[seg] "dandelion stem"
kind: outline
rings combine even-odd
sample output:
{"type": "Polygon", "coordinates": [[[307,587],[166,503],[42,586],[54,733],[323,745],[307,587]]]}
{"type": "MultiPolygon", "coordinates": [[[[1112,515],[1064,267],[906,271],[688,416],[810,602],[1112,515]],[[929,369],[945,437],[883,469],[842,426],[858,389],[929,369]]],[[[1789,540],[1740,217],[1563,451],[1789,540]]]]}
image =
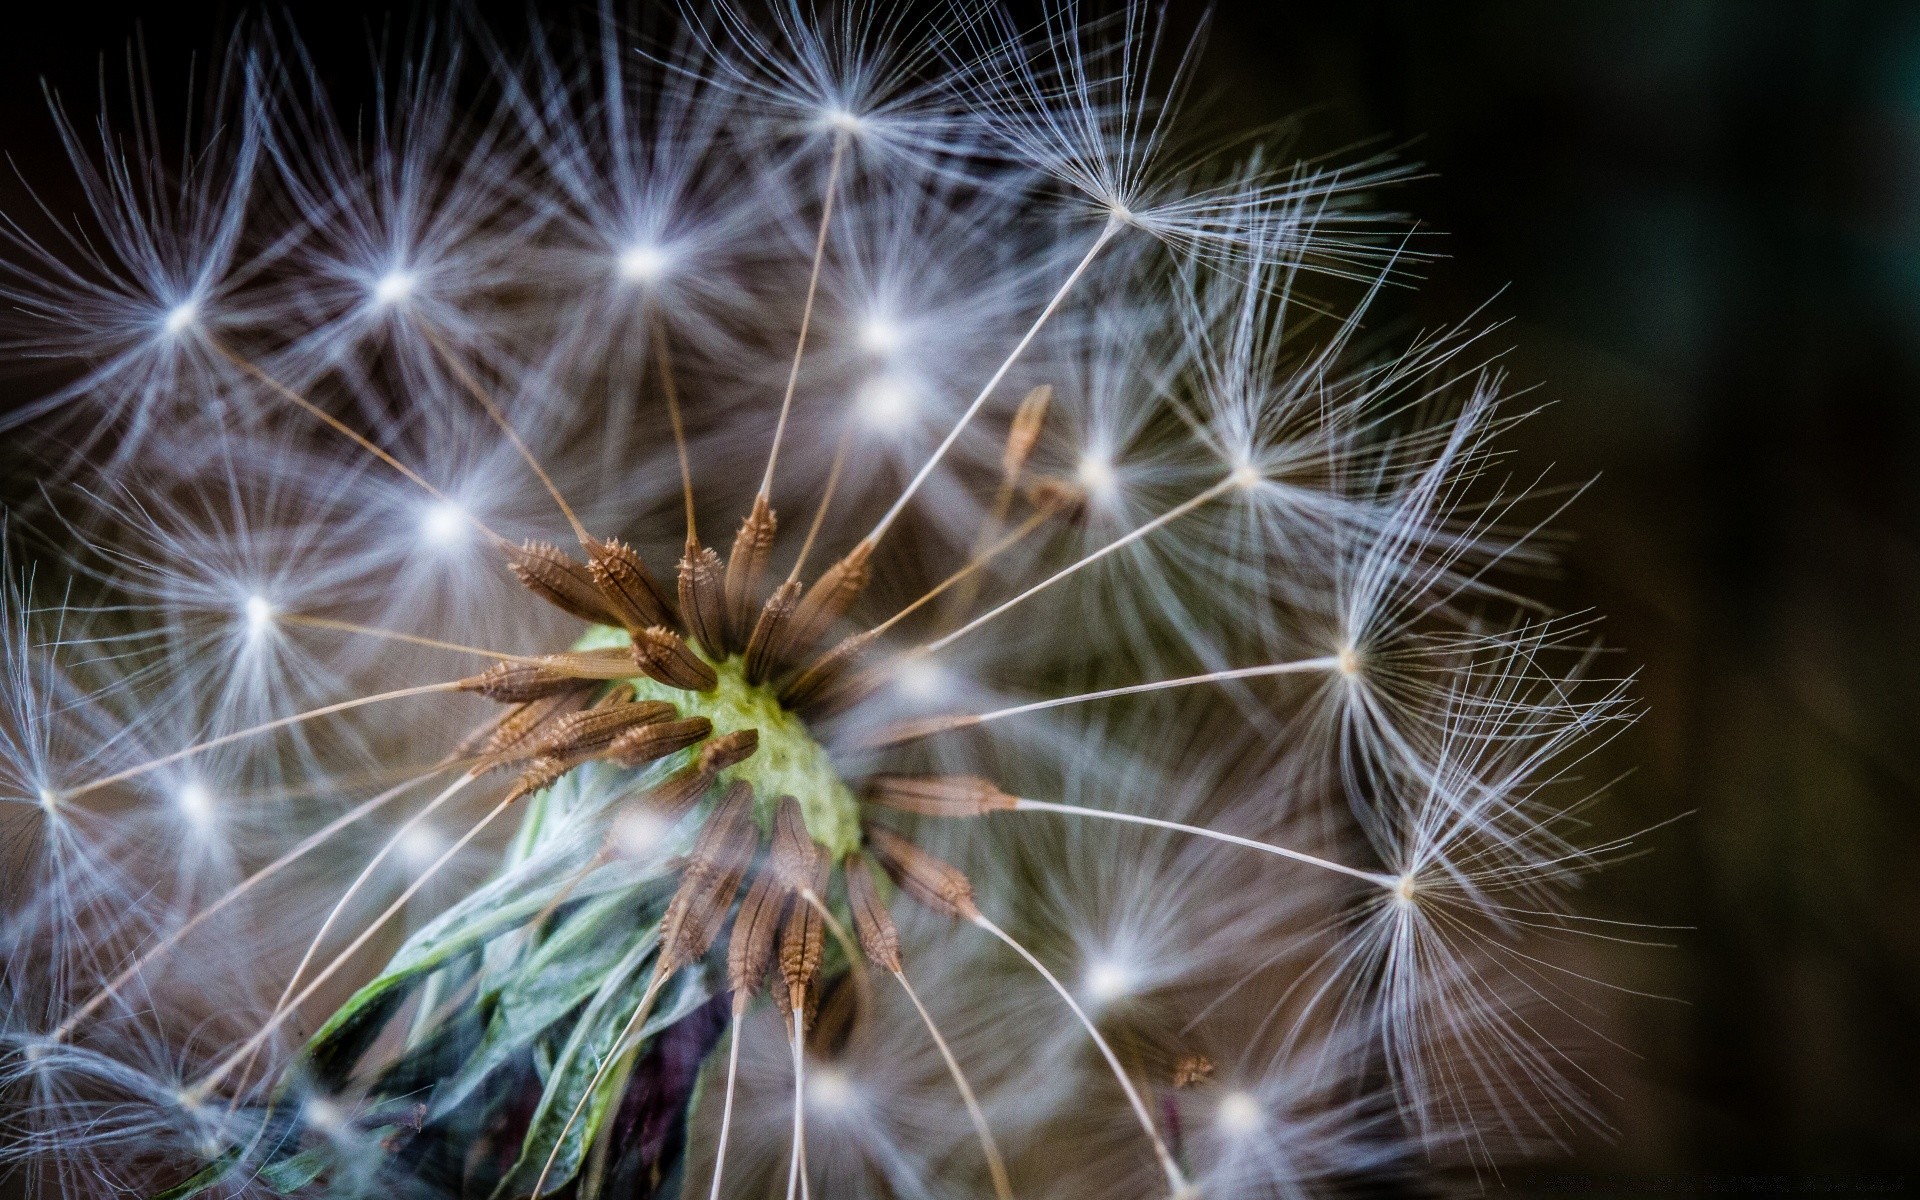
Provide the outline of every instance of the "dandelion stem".
{"type": "Polygon", "coordinates": [[[944,1061],[967,1110],[986,1158],[995,1194],[998,1200],[1011,1200],[1012,1192],[1004,1160],[993,1137],[983,1111],[964,1073],[929,1012],[903,972],[896,969],[893,973],[921,1018],[944,1061]]]}
{"type": "Polygon", "coordinates": [[[1143,815],[1020,798],[1009,811],[1044,812],[1109,820],[1176,831],[1248,848],[1339,873],[1390,889],[1399,886],[1398,878],[1366,871],[1285,847],[1193,825],[1143,815]]]}
{"type": "Polygon", "coordinates": [[[790,582],[799,579],[805,563],[821,529],[828,509],[834,497],[843,471],[851,440],[852,426],[848,425],[841,435],[828,476],[804,541],[788,577],[790,582]]]}
{"type": "Polygon", "coordinates": [[[63,1041],[84,1020],[115,994],[148,964],[180,942],[201,924],[344,829],[379,809],[412,787],[430,778],[449,764],[444,762],[431,772],[405,781],[375,796],[336,818],[236,885],[158,942],[144,951],[65,1019],[52,1035],[54,1042],[63,1041]]]}
{"type": "Polygon", "coordinates": [[[1185,1194],[1187,1181],[1168,1149],[1136,1088],[1109,1043],[1069,991],[1041,961],[1003,929],[976,910],[969,914],[971,921],[1010,947],[1054,989],[1090,1036],[1125,1094],[1140,1124],[1150,1140],[1154,1153],[1176,1197],[1185,1194]]]}
{"type": "Polygon", "coordinates": [[[849,136],[843,131],[836,135],[828,172],[828,177],[798,337],[767,464],[758,494],[761,499],[769,499],[778,457],[787,423],[808,336],[838,184],[849,136]]]}
{"type": "Polygon", "coordinates": [[[1045,306],[930,457],[870,533],[867,540],[877,542],[887,531],[914,496],[1044,325],[1089,268],[1098,254],[1119,231],[1124,223],[1116,217],[1110,219],[1080,261],[1045,306]]]}
{"type": "Polygon", "coordinates": [[[551,496],[572,528],[582,546],[591,545],[590,536],[555,483],[497,405],[463,363],[459,362],[450,349],[432,330],[423,327],[420,332],[444,361],[457,380],[486,411],[490,418],[508,439],[551,496]]]}
{"type": "Polygon", "coordinates": [[[803,1032],[804,994],[795,995],[792,1007],[792,1051],[794,1079],[792,1138],[786,1200],[795,1200],[800,1185],[805,1133],[804,1114],[804,1037],[803,1032]]]}
{"type": "Polygon", "coordinates": [[[748,997],[743,993],[735,995],[732,1005],[730,1040],[725,1091],[713,1177],[708,1200],[719,1200],[729,1139],[738,1068],[740,1043],[743,1026],[742,1017],[747,1006],[748,997]]]}
{"type": "Polygon", "coordinates": [[[410,687],[359,697],[295,714],[203,741],[162,757],[59,793],[55,799],[68,800],[149,773],[160,768],[251,736],[375,703],[432,693],[455,691],[460,681],[447,681],[410,687]]]}
{"type": "Polygon", "coordinates": [[[547,657],[514,654],[412,634],[328,618],[290,613],[275,613],[275,620],[284,623],[402,642],[420,646],[535,666],[548,665],[547,657]]]}
{"type": "Polygon", "coordinates": [[[1239,484],[1234,477],[1230,476],[1082,558],[985,613],[923,647],[922,652],[937,651],[1063,579],[1161,528],[1211,501],[1239,484]]]}

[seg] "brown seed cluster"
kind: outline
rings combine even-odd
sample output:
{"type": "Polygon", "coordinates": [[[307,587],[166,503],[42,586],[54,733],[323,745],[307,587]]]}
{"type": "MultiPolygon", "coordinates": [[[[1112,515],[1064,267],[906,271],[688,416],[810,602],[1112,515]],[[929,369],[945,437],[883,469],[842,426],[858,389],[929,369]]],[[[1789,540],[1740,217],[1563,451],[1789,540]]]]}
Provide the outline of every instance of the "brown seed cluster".
{"type": "MultiPolygon", "coordinates": [[[[865,539],[807,586],[797,574],[768,590],[766,580],[780,523],[763,495],[744,519],[725,559],[689,532],[671,593],[627,543],[581,535],[585,563],[547,543],[502,544],[509,570],[535,595],[579,620],[626,629],[631,647],[512,658],[459,683],[460,688],[510,706],[489,729],[460,747],[484,769],[516,769],[512,795],[530,795],[592,760],[638,768],[691,748],[692,760],[664,780],[625,800],[675,822],[713,795],[725,770],[744,762],[758,750],[759,732],[749,728],[716,735],[707,717],[684,715],[676,702],[638,698],[628,679],[641,674],[673,690],[701,694],[719,686],[718,665],[738,657],[740,676],[804,718],[832,713],[868,693],[881,676],[860,662],[882,629],[854,632],[821,649],[870,583],[874,543],[865,539]]],[[[762,833],[751,782],[735,778],[714,801],[680,866],[680,880],[663,920],[657,975],[660,979],[705,956],[730,927],[726,976],[740,1003],[778,975],[771,994],[783,1012],[812,1022],[829,918],[826,901],[837,864],[809,831],[795,796],[773,796],[771,830],[762,833]]],[[[870,961],[891,973],[902,970],[899,937],[872,871],[878,865],[904,893],[952,918],[975,915],[971,887],[962,872],[880,825],[863,826],[867,854],[853,852],[841,863],[847,906],[861,950],[870,961]]],[[[881,775],[868,779],[861,797],[865,804],[920,816],[973,817],[1012,808],[1017,801],[979,777],[881,775]]],[[[1009,437],[1002,490],[974,563],[948,583],[974,583],[1038,439],[1050,392],[1043,387],[1022,404],[1009,437]]],[[[1038,518],[1070,510],[1070,502],[1049,494],[1036,504],[1038,518]]],[[[952,728],[954,718],[933,718],[929,728],[952,728]]]]}

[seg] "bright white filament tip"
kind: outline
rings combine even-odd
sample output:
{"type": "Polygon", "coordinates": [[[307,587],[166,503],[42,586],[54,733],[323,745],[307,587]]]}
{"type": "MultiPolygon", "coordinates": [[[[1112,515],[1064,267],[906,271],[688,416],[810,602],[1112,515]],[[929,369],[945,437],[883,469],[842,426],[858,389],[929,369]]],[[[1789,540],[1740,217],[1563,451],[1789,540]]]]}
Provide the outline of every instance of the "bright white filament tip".
{"type": "Polygon", "coordinates": [[[199,315],[198,305],[195,301],[189,300],[177,304],[167,312],[162,321],[163,332],[170,337],[178,337],[195,324],[199,315]]]}
{"type": "Polygon", "coordinates": [[[901,330],[896,324],[884,317],[875,316],[863,322],[858,332],[859,343],[863,349],[875,354],[886,354],[898,348],[902,340],[901,330]]]}
{"type": "Polygon", "coordinates": [[[444,841],[432,826],[423,822],[408,829],[400,836],[397,848],[399,855],[408,867],[417,872],[427,868],[435,863],[444,850],[444,841]]]}
{"type": "Polygon", "coordinates": [[[175,802],[181,814],[191,826],[203,829],[212,823],[215,811],[213,796],[203,784],[196,781],[185,784],[175,796],[175,802]]]}
{"type": "Polygon", "coordinates": [[[1263,481],[1263,477],[1257,469],[1250,464],[1242,464],[1233,471],[1230,477],[1235,487],[1245,490],[1250,490],[1259,486],[1263,481]]]}
{"type": "Polygon", "coordinates": [[[837,132],[851,135],[863,132],[866,123],[862,117],[845,108],[835,107],[823,111],[821,118],[823,124],[837,132]]]}
{"type": "Polygon", "coordinates": [[[616,270],[622,280],[632,283],[648,283],[656,281],[665,274],[669,265],[669,257],[663,249],[650,243],[636,243],[620,251],[616,261],[616,270]]]}
{"type": "Polygon", "coordinates": [[[403,303],[411,297],[417,285],[417,279],[414,273],[403,268],[394,268],[376,280],[372,288],[372,297],[377,306],[388,307],[403,303]]]}
{"type": "Polygon", "coordinates": [[[831,1068],[816,1068],[808,1073],[806,1088],[808,1102],[810,1106],[829,1111],[843,1111],[849,1107],[854,1099],[855,1089],[850,1079],[841,1071],[831,1068]]]}
{"type": "Polygon", "coordinates": [[[1112,495],[1117,485],[1117,475],[1111,460],[1102,454],[1090,453],[1081,458],[1076,470],[1076,480],[1089,493],[1099,498],[1106,498],[1112,495]]]}
{"type": "Polygon", "coordinates": [[[461,506],[451,501],[437,501],[426,508],[421,518],[420,533],[427,542],[437,547],[448,548],[454,547],[464,542],[470,529],[470,518],[461,506]]]}
{"type": "Polygon", "coordinates": [[[644,860],[652,858],[660,852],[674,824],[643,804],[632,804],[627,806],[614,817],[609,832],[609,839],[612,849],[622,857],[632,860],[644,860]]]}
{"type": "Polygon", "coordinates": [[[923,657],[905,658],[895,665],[892,671],[893,686],[901,696],[918,702],[927,702],[939,699],[947,690],[944,670],[935,663],[923,657]]]}
{"type": "Polygon", "coordinates": [[[1098,1003],[1110,1003],[1123,998],[1131,992],[1134,982],[1132,973],[1123,965],[1109,960],[1099,960],[1090,965],[1085,973],[1084,986],[1089,997],[1098,1003]]]}
{"type": "Polygon", "coordinates": [[[272,602],[265,597],[256,593],[246,598],[242,609],[249,637],[258,637],[267,632],[274,623],[275,608],[272,602]]]}
{"type": "Polygon", "coordinates": [[[1230,1136],[1244,1136],[1257,1130],[1263,1122],[1263,1111],[1257,1099],[1246,1091],[1230,1091],[1222,1097],[1216,1109],[1215,1118],[1218,1129],[1230,1136]]]}
{"type": "Polygon", "coordinates": [[[915,408],[913,392],[907,384],[893,376],[880,376],[863,383],[856,399],[858,411],[869,426],[884,432],[897,432],[907,424],[915,408]]]}

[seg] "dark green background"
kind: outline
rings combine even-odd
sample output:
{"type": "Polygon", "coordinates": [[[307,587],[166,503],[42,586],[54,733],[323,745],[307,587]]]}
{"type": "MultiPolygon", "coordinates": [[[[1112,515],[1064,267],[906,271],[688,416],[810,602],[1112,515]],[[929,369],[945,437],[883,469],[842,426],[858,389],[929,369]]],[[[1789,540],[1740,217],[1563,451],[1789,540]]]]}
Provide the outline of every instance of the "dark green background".
{"type": "MultiPolygon", "coordinates": [[[[1452,321],[1492,296],[1513,380],[1554,405],[1516,436],[1516,473],[1599,481],[1568,513],[1565,573],[1537,587],[1566,609],[1596,608],[1622,666],[1642,666],[1646,718],[1589,775],[1626,771],[1595,833],[1621,833],[1690,810],[1579,902],[1587,914],[1693,926],[1672,949],[1595,952],[1592,969],[1620,984],[1677,998],[1615,1004],[1603,1028],[1639,1057],[1599,1048],[1615,1137],[1577,1136],[1571,1159],[1508,1175],[1507,1184],[1532,1193],[1893,1193],[1920,1186],[1920,1051],[1920,812],[1920,11],[1920,5],[1715,2],[1310,5],[1255,1],[1220,5],[1200,76],[1223,128],[1304,113],[1306,148],[1398,147],[1433,174],[1400,190],[1398,204],[1446,235],[1424,290],[1388,302],[1408,330],[1452,321]]],[[[59,196],[61,170],[35,78],[44,73],[88,112],[100,53],[117,56],[138,19],[167,101],[177,98],[184,55],[210,47],[239,9],[229,4],[15,6],[0,38],[0,137],[25,175],[59,196]]],[[[291,6],[323,62],[353,63],[378,3],[345,0],[291,6]]],[[[1,448],[7,498],[29,495],[32,478],[1,448]]],[[[512,21],[520,5],[480,5],[512,21]]]]}

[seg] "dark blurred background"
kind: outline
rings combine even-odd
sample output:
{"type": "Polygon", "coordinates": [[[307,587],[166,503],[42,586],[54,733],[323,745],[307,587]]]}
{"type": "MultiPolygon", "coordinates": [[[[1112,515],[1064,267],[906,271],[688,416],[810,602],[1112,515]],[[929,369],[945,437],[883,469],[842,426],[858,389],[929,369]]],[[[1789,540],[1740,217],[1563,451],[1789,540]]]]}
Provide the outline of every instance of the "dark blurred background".
{"type": "MultiPolygon", "coordinates": [[[[1630,3],[1302,3],[1246,0],[1218,4],[1199,77],[1224,127],[1304,114],[1303,149],[1396,148],[1431,174],[1398,190],[1396,204],[1444,235],[1422,291],[1391,297],[1378,323],[1430,328],[1492,300],[1513,381],[1553,404],[1514,438],[1517,474],[1597,481],[1560,522],[1571,538],[1562,575],[1537,588],[1565,609],[1596,609],[1622,668],[1641,667],[1645,720],[1607,751],[1593,778],[1628,771],[1596,818],[1600,837],[1691,814],[1647,839],[1648,854],[1599,877],[1580,905],[1590,915],[1685,926],[1672,948],[1611,952],[1593,960],[1611,982],[1674,999],[1614,1001],[1602,1029],[1628,1049],[1595,1056],[1613,1134],[1571,1133],[1572,1157],[1508,1173],[1499,1184],[1530,1193],[1896,1194],[1920,1189],[1920,744],[1920,93],[1920,5],[1709,0],[1630,3]]],[[[186,55],[214,46],[239,4],[16,3],[0,40],[0,139],[23,174],[61,198],[59,154],[38,88],[43,75],[89,116],[103,54],[113,70],[138,24],[166,102],[178,106],[186,55]]],[[[354,62],[385,3],[341,0],[289,6],[323,62],[354,62]]],[[[522,4],[478,4],[511,26],[522,4]]]]}

